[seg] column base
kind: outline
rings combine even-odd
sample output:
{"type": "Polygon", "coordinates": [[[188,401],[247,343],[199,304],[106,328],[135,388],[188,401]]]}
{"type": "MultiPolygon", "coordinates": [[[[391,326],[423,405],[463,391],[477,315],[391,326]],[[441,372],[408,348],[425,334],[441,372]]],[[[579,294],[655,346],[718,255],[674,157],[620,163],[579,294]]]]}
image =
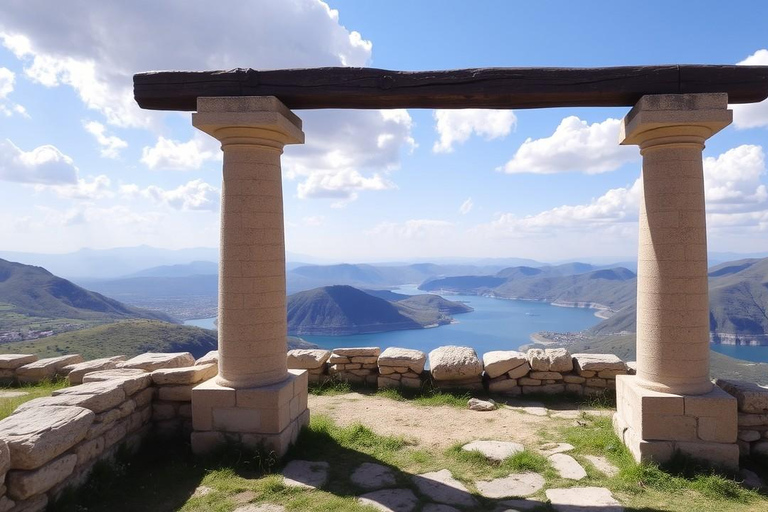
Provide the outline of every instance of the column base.
{"type": "Polygon", "coordinates": [[[709,393],[701,395],[683,395],[650,390],[640,385],[636,376],[622,375],[616,377],[617,395],[617,411],[613,419],[614,429],[638,462],[665,463],[678,451],[703,462],[731,470],[738,470],[739,452],[737,443],[737,401],[718,387],[714,387],[709,393]]]}
{"type": "Polygon", "coordinates": [[[212,379],[197,386],[192,390],[192,412],[193,418],[192,449],[195,454],[204,454],[227,442],[236,442],[255,449],[261,446],[281,457],[296,440],[300,431],[309,421],[307,378],[307,370],[289,370],[286,379],[281,382],[267,386],[239,389],[222,386],[212,379]]]}

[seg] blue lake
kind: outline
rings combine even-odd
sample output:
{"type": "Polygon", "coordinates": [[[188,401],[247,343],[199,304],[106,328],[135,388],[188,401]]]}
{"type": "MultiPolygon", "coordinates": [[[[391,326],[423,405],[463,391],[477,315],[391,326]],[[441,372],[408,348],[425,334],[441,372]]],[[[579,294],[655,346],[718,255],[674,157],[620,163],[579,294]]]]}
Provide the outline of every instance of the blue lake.
{"type": "MultiPolygon", "coordinates": [[[[427,352],[439,346],[452,344],[471,346],[480,354],[493,350],[514,350],[531,342],[530,335],[538,331],[577,332],[591,327],[600,321],[591,309],[557,307],[545,303],[515,300],[505,300],[474,296],[448,295],[449,300],[462,301],[474,308],[473,312],[454,316],[456,323],[428,329],[344,336],[301,336],[302,338],[323,348],[366,346],[377,346],[383,349],[392,346],[418,349],[427,352]]],[[[711,345],[712,350],[734,358],[757,362],[768,362],[768,347],[711,345]]],[[[186,324],[215,330],[214,318],[187,320],[186,324]]],[[[407,294],[423,293],[412,287],[403,287],[396,291],[407,294]]]]}

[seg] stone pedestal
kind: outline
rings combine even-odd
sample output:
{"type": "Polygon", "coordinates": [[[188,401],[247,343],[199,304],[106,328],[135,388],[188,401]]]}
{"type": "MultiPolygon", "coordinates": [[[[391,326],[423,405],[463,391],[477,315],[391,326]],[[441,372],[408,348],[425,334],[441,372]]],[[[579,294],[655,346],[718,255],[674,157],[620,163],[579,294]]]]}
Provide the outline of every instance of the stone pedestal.
{"type": "Polygon", "coordinates": [[[637,306],[637,375],[617,377],[617,399],[616,430],[638,460],[665,462],[675,450],[680,450],[706,461],[733,467],[739,463],[736,445],[736,403],[727,394],[713,388],[709,378],[709,322],[706,226],[702,153],[704,141],[731,123],[732,113],[727,108],[727,94],[670,95],[644,96],[624,119],[622,144],[639,144],[643,160],[643,191],[640,204],[637,306]]]}
{"type": "Polygon", "coordinates": [[[192,446],[196,453],[206,452],[228,436],[247,444],[263,443],[279,455],[283,455],[308,418],[306,372],[287,372],[287,340],[285,257],[281,164],[280,158],[285,144],[303,143],[302,121],[274,97],[198,98],[198,111],[193,116],[193,126],[220,140],[223,153],[218,333],[219,371],[217,378],[194,389],[192,394],[193,426],[192,446]]]}

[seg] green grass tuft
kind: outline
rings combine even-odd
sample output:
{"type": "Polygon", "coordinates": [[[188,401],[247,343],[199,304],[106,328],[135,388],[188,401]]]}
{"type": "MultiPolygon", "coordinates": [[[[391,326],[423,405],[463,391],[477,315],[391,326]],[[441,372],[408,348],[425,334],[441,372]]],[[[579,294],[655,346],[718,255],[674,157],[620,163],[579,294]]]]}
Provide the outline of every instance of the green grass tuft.
{"type": "Polygon", "coordinates": [[[36,384],[22,384],[0,388],[4,391],[21,391],[27,393],[23,396],[7,398],[0,398],[0,419],[8,417],[22,404],[33,399],[49,396],[56,390],[67,387],[67,381],[63,379],[58,379],[54,380],[46,380],[36,384]]]}
{"type": "Polygon", "coordinates": [[[313,383],[309,384],[309,393],[318,396],[332,396],[350,393],[354,390],[351,385],[347,382],[335,380],[329,380],[322,383],[313,383]]]}
{"type": "Polygon", "coordinates": [[[523,472],[536,472],[540,473],[545,471],[550,465],[546,457],[540,454],[527,450],[515,454],[501,462],[500,466],[510,471],[523,472]]]}

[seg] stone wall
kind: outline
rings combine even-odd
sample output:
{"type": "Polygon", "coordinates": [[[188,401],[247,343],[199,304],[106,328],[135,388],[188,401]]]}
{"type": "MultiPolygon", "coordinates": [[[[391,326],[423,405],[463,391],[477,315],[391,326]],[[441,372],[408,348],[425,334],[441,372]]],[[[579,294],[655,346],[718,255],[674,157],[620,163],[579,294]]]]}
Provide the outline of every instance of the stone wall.
{"type": "Polygon", "coordinates": [[[419,388],[427,383],[442,389],[487,390],[492,393],[511,396],[536,393],[559,394],[595,395],[614,392],[616,385],[615,376],[634,373],[633,367],[611,354],[571,354],[565,349],[531,349],[525,353],[516,351],[494,351],[483,354],[481,359],[471,347],[446,346],[435,349],[428,354],[417,350],[390,347],[382,353],[378,347],[348,348],[330,350],[314,349],[297,349],[288,352],[288,368],[305,369],[310,373],[310,382],[322,382],[336,380],[369,386],[419,388]],[[428,360],[430,370],[424,370],[428,360]]]}
{"type": "Polygon", "coordinates": [[[715,383],[726,392],[737,399],[738,414],[737,418],[738,434],[737,443],[742,456],[758,455],[764,457],[768,457],[768,388],[750,382],[722,379],[717,379],[715,383]]]}

